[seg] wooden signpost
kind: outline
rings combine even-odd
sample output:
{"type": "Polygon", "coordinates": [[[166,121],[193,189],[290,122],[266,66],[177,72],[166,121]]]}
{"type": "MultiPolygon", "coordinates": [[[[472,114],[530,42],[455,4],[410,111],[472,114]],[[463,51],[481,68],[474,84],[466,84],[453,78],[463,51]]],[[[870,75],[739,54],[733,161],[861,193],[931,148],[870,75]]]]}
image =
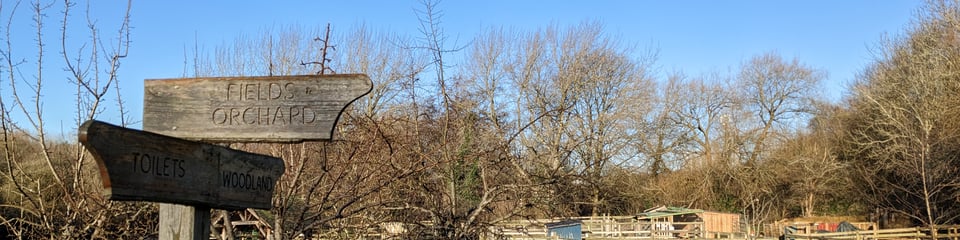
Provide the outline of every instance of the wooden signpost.
{"type": "Polygon", "coordinates": [[[297,142],[307,140],[330,140],[341,113],[349,104],[372,90],[372,83],[365,74],[336,74],[330,75],[277,76],[273,77],[231,77],[145,80],[143,131],[124,128],[97,121],[89,121],[80,127],[79,139],[97,160],[106,194],[112,200],[152,201],[160,203],[160,239],[207,239],[210,234],[210,208],[233,210],[247,208],[270,209],[273,189],[284,170],[282,159],[230,149],[222,146],[192,141],[217,142],[297,142]]]}

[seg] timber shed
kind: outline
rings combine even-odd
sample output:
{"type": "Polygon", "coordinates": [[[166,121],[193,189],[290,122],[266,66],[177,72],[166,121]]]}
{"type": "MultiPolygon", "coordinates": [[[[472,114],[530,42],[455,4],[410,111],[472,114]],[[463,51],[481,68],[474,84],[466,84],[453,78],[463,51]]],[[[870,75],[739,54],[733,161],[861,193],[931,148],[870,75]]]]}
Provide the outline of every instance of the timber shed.
{"type": "MultiPolygon", "coordinates": [[[[659,230],[669,233],[674,233],[683,231],[700,232],[699,237],[710,238],[716,238],[735,235],[741,233],[740,224],[740,214],[709,211],[677,207],[661,206],[645,210],[644,213],[636,215],[637,220],[642,221],[650,221],[655,231],[659,230]]],[[[685,237],[683,236],[672,236],[675,237],[685,237]]]]}

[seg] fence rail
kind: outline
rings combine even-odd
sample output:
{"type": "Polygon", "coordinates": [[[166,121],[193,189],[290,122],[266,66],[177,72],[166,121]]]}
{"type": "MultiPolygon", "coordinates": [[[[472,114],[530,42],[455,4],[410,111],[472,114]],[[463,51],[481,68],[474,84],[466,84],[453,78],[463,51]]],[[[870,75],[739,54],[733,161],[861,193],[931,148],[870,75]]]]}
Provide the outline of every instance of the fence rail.
{"type": "MultiPolygon", "coordinates": [[[[780,234],[768,235],[764,238],[756,238],[759,236],[749,236],[743,232],[709,232],[704,230],[704,222],[651,222],[643,221],[630,217],[585,217],[573,219],[581,221],[581,232],[584,239],[686,239],[776,239],[780,234]]],[[[796,233],[782,235],[787,239],[801,240],[806,239],[821,239],[825,240],[838,239],[875,240],[896,239],[937,239],[960,240],[960,225],[940,225],[933,228],[924,227],[852,231],[848,232],[796,233]]],[[[490,231],[480,238],[487,240],[547,240],[560,239],[556,236],[549,236],[545,224],[570,219],[533,219],[525,220],[506,221],[489,227],[490,231]]],[[[400,223],[384,223],[376,230],[368,229],[369,232],[361,233],[357,239],[403,239],[406,232],[404,225],[400,223]]]]}
{"type": "Polygon", "coordinates": [[[960,225],[942,225],[931,228],[927,227],[901,228],[893,229],[865,230],[845,232],[817,233],[808,233],[786,234],[784,238],[791,239],[943,239],[960,240],[960,225]]]}
{"type": "MultiPolygon", "coordinates": [[[[581,221],[581,230],[585,239],[626,239],[679,238],[697,239],[708,238],[744,238],[743,233],[732,233],[708,232],[704,230],[704,222],[653,222],[641,221],[629,216],[619,216],[617,217],[592,217],[572,218],[581,221]]],[[[504,222],[491,227],[491,232],[498,236],[493,239],[549,239],[544,223],[555,222],[560,219],[536,219],[534,220],[525,220],[504,222]]]]}
{"type": "MultiPolygon", "coordinates": [[[[677,222],[669,223],[673,228],[666,227],[662,223],[638,221],[629,217],[593,217],[591,218],[574,218],[582,221],[581,227],[584,239],[655,239],[676,238],[699,239],[746,239],[749,237],[744,233],[724,233],[703,231],[703,222],[677,222]]],[[[933,228],[922,227],[853,231],[847,232],[803,233],[787,234],[783,236],[787,239],[849,239],[864,240],[875,239],[879,240],[888,239],[939,239],[960,240],[960,225],[940,225],[933,228]]],[[[548,236],[544,223],[555,222],[560,219],[539,219],[507,222],[491,227],[497,237],[487,239],[535,240],[556,239],[548,236]]]]}

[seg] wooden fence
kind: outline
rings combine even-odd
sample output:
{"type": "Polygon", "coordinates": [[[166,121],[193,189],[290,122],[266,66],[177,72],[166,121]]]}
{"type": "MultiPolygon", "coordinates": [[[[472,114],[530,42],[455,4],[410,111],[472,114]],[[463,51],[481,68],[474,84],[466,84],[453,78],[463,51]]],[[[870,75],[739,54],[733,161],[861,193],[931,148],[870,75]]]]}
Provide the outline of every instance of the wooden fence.
{"type": "MultiPolygon", "coordinates": [[[[631,217],[596,217],[594,218],[573,218],[582,221],[581,227],[584,239],[659,239],[676,238],[699,239],[749,239],[745,233],[709,232],[703,230],[703,222],[678,222],[668,223],[637,221],[631,217]],[[663,224],[669,224],[674,227],[668,227],[663,224]]],[[[923,227],[853,231],[847,232],[803,233],[787,234],[783,236],[787,239],[820,239],[824,240],[837,239],[879,239],[937,239],[960,240],[960,225],[940,225],[933,228],[923,227]]],[[[560,219],[539,219],[505,222],[490,228],[493,236],[489,236],[484,239],[535,240],[556,239],[547,236],[547,230],[543,223],[556,222],[560,219]]],[[[767,239],[776,239],[777,236],[767,236],[767,239]]]]}
{"type": "Polygon", "coordinates": [[[856,239],[941,239],[960,240],[960,225],[941,225],[939,226],[934,226],[933,230],[928,227],[900,228],[896,229],[865,230],[845,232],[815,233],[808,233],[786,234],[784,238],[789,239],[856,239]]]}
{"type": "MultiPolygon", "coordinates": [[[[696,239],[711,238],[745,238],[743,233],[712,232],[704,231],[704,222],[657,222],[641,221],[629,216],[606,217],[594,217],[572,218],[582,222],[581,229],[584,239],[655,239],[678,238],[696,239]]],[[[492,236],[486,239],[506,239],[517,240],[550,239],[547,235],[547,230],[544,226],[545,223],[556,222],[560,219],[538,219],[536,220],[527,220],[504,222],[491,227],[492,236]]]]}
{"type": "MultiPolygon", "coordinates": [[[[704,222],[653,222],[638,220],[628,216],[609,216],[605,217],[594,217],[572,218],[582,222],[581,226],[582,238],[587,239],[700,239],[777,239],[778,235],[768,235],[764,238],[750,237],[742,232],[713,232],[705,231],[704,222]]],[[[814,231],[789,234],[782,236],[786,239],[821,239],[825,240],[836,239],[875,239],[879,240],[888,239],[933,239],[960,240],[960,225],[941,225],[934,228],[923,227],[842,232],[830,232],[818,233],[814,231]]],[[[488,240],[546,240],[559,239],[548,235],[545,223],[552,223],[571,219],[534,219],[502,222],[488,228],[491,230],[480,239],[488,240]]],[[[407,230],[403,223],[383,223],[378,230],[369,229],[355,233],[354,239],[405,239],[404,234],[407,230]]],[[[332,236],[317,236],[313,239],[327,239],[332,236]]]]}

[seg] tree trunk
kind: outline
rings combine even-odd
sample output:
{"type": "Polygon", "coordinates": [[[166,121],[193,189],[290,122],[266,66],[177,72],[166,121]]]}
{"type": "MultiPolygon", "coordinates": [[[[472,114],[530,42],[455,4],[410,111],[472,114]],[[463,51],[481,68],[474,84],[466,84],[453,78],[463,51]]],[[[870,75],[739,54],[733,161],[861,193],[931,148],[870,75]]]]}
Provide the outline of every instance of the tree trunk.
{"type": "Polygon", "coordinates": [[[223,216],[223,226],[224,226],[221,234],[225,240],[235,240],[234,230],[230,216],[230,212],[226,210],[220,210],[220,214],[224,215],[223,216]]]}
{"type": "Polygon", "coordinates": [[[284,238],[283,233],[284,231],[282,226],[283,224],[283,217],[282,213],[277,212],[275,220],[276,219],[274,222],[274,227],[273,231],[271,235],[273,240],[283,240],[284,238]]]}
{"type": "Polygon", "coordinates": [[[592,208],[591,213],[593,217],[599,216],[599,207],[601,203],[600,189],[595,188],[593,191],[592,208]]]}

